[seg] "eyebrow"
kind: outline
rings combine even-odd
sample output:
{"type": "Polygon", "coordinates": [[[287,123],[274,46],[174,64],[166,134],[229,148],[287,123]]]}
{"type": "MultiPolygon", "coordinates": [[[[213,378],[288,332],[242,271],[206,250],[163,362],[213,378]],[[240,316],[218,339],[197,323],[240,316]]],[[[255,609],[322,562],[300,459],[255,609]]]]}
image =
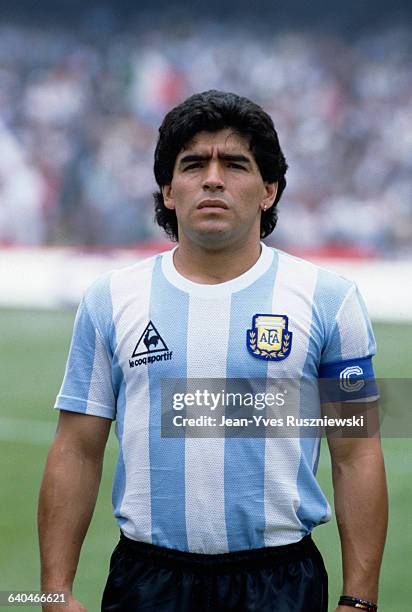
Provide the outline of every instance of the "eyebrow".
{"type": "MultiPolygon", "coordinates": [[[[242,163],[251,164],[251,160],[247,157],[241,154],[220,153],[222,154],[218,154],[218,158],[224,161],[237,162],[242,163]]],[[[207,154],[188,154],[181,158],[179,163],[182,164],[201,161],[207,161],[211,159],[211,156],[207,154]]]]}

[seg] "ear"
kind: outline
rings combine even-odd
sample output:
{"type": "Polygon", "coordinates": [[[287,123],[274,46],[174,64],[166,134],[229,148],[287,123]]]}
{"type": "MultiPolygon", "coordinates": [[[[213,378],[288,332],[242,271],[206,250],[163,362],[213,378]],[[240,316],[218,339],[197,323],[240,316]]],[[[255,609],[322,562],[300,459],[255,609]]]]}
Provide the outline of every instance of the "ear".
{"type": "Polygon", "coordinates": [[[273,204],[275,200],[278,188],[278,183],[276,182],[273,183],[265,182],[265,187],[266,195],[262,201],[261,206],[262,210],[268,210],[273,204]]]}
{"type": "Polygon", "coordinates": [[[161,187],[161,189],[164,201],[165,207],[171,210],[174,210],[175,208],[174,202],[172,194],[172,189],[171,185],[166,185],[161,187]]]}

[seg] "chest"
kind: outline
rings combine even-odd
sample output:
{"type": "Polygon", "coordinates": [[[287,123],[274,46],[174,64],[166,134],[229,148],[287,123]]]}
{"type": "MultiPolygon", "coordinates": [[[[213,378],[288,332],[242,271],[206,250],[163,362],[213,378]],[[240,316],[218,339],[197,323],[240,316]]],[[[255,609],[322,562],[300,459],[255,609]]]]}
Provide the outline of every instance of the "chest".
{"type": "Polygon", "coordinates": [[[188,297],[179,301],[167,301],[140,311],[131,302],[118,314],[115,355],[126,381],[132,379],[134,383],[147,378],[149,371],[152,378],[247,378],[276,377],[299,378],[304,373],[316,376],[321,354],[323,337],[322,331],[316,323],[313,306],[303,294],[295,291],[293,296],[284,292],[283,299],[276,300],[272,295],[234,295],[218,299],[208,299],[197,297],[188,297]]]}

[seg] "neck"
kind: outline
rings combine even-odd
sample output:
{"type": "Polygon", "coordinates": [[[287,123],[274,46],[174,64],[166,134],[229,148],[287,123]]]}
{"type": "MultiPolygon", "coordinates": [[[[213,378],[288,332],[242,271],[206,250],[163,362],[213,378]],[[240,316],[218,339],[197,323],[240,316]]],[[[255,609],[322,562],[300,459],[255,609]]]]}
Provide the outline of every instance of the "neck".
{"type": "Polygon", "coordinates": [[[228,246],[217,249],[208,249],[182,239],[174,255],[174,263],[177,271],[185,277],[194,282],[205,284],[216,284],[228,281],[233,279],[248,271],[258,261],[261,251],[261,246],[259,240],[250,241],[242,244],[228,246]]]}

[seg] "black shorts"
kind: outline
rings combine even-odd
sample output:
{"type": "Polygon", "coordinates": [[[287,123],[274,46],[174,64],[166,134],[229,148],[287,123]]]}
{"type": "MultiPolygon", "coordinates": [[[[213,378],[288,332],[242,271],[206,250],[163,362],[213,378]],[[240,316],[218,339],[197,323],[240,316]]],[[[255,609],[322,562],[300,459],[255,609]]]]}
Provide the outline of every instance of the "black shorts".
{"type": "Polygon", "coordinates": [[[122,535],[112,555],[109,574],[102,601],[102,612],[232,612],[327,612],[328,588],[326,572],[321,555],[309,535],[296,544],[213,555],[182,552],[131,540],[122,535]]]}

